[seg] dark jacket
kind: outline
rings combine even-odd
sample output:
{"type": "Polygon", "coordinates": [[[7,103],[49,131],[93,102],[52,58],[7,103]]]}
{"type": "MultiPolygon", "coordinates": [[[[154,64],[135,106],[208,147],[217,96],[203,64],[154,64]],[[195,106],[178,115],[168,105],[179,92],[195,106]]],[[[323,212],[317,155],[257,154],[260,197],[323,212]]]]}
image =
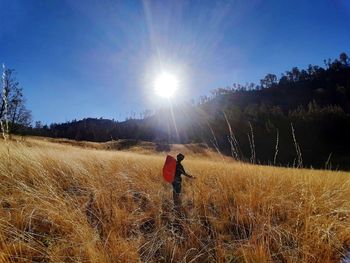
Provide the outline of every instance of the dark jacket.
{"type": "Polygon", "coordinates": [[[184,169],[184,168],[181,163],[177,162],[176,165],[176,170],[174,180],[174,182],[179,183],[181,183],[182,179],[181,177],[182,173],[184,176],[186,173],[184,169]]]}

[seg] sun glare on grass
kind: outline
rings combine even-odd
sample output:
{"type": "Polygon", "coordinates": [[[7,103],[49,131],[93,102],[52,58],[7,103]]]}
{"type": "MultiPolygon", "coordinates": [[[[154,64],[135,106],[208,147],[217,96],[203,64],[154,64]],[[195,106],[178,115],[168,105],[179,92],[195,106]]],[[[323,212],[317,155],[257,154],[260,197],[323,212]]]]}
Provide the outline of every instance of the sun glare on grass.
{"type": "Polygon", "coordinates": [[[174,94],[178,87],[178,80],[174,75],[167,73],[160,73],[162,74],[158,75],[154,82],[154,90],[155,94],[161,97],[167,98],[171,98],[174,94]]]}

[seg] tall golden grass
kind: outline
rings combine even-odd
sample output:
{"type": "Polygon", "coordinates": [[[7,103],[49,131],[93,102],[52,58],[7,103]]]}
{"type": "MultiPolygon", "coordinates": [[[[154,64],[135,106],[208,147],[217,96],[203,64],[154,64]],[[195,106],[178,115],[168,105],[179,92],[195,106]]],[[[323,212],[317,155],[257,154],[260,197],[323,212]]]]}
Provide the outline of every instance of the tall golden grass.
{"type": "Polygon", "coordinates": [[[144,154],[81,148],[35,139],[28,139],[24,141],[0,141],[0,262],[242,262],[340,262],[350,245],[350,173],[280,168],[244,164],[206,155],[188,153],[184,165],[188,172],[197,176],[196,180],[183,179],[183,216],[178,216],[172,209],[172,186],[164,182],[161,176],[164,154],[144,154]]]}

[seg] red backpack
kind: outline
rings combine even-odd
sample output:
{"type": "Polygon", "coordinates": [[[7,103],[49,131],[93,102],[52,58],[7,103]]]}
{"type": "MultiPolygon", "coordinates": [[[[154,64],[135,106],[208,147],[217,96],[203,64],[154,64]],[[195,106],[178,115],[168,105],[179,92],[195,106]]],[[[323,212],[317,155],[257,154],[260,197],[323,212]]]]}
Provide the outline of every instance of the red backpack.
{"type": "Polygon", "coordinates": [[[167,155],[163,168],[163,177],[167,182],[172,183],[174,180],[176,169],[176,159],[173,157],[169,155],[167,155]]]}

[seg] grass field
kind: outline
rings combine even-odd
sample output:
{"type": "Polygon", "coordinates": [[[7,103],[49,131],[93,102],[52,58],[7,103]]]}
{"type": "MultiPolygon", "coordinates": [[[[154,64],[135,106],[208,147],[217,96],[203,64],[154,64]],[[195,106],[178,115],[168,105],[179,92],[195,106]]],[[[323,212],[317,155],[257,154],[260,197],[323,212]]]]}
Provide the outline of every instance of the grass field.
{"type": "Polygon", "coordinates": [[[179,217],[172,209],[172,186],[164,182],[161,176],[165,153],[134,148],[129,151],[116,151],[94,144],[86,148],[65,143],[32,138],[23,140],[0,142],[0,262],[245,262],[340,262],[350,247],[350,173],[280,168],[243,164],[219,156],[207,149],[198,151],[194,147],[174,146],[171,152],[185,151],[186,157],[183,163],[187,171],[196,176],[195,180],[183,179],[183,216],[179,217]]]}

